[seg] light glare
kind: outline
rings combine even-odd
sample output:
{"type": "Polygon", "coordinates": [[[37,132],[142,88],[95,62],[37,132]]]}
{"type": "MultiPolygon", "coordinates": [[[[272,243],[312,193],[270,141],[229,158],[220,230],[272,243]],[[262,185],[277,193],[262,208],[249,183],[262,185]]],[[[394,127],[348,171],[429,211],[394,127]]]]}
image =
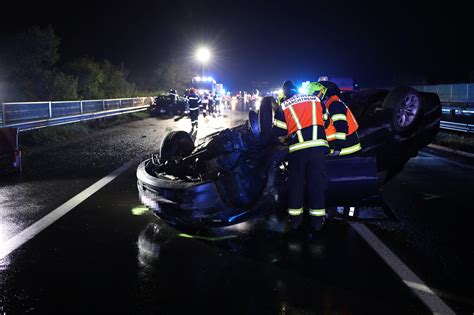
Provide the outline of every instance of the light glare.
{"type": "Polygon", "coordinates": [[[196,57],[199,62],[206,63],[209,61],[210,57],[210,53],[209,49],[205,47],[200,47],[196,52],[196,57]]]}

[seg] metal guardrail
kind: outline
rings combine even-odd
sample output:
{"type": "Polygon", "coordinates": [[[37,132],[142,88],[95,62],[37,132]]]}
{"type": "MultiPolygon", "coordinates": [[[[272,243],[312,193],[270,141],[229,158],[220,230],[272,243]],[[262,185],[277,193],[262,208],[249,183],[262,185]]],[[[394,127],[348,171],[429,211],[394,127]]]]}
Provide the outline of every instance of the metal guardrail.
{"type": "Polygon", "coordinates": [[[449,119],[458,120],[460,116],[462,120],[468,121],[466,122],[440,121],[440,129],[457,131],[469,133],[474,133],[474,125],[467,123],[472,121],[471,116],[474,116],[474,83],[466,83],[464,84],[454,84],[430,85],[412,86],[419,91],[435,93],[439,96],[441,103],[443,103],[442,112],[444,117],[449,119]]]}
{"type": "Polygon", "coordinates": [[[456,116],[474,116],[474,109],[469,108],[465,108],[452,106],[443,106],[442,110],[443,114],[451,115],[456,116]]]}
{"type": "Polygon", "coordinates": [[[132,98],[93,100],[71,101],[20,102],[10,103],[2,103],[0,107],[0,128],[17,128],[22,131],[41,128],[51,126],[107,117],[123,114],[146,110],[149,106],[151,102],[151,97],[141,97],[139,98],[132,98]]]}
{"type": "Polygon", "coordinates": [[[453,84],[431,85],[426,85],[412,86],[416,89],[423,92],[430,92],[438,94],[442,103],[474,103],[474,83],[466,83],[462,84],[453,84]]]}
{"type": "Polygon", "coordinates": [[[457,131],[469,133],[474,133],[474,125],[472,124],[460,123],[445,121],[441,121],[440,124],[440,128],[443,129],[457,131]]]}

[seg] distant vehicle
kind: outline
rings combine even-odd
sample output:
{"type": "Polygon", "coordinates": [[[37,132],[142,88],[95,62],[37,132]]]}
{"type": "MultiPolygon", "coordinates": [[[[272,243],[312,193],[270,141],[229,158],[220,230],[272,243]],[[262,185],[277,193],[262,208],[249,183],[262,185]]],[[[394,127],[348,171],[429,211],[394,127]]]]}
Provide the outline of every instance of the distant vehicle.
{"type": "Polygon", "coordinates": [[[202,95],[206,93],[213,93],[213,94],[217,93],[220,95],[224,95],[225,91],[223,87],[223,84],[217,83],[215,79],[211,77],[193,77],[190,86],[196,89],[198,94],[202,95]]]}
{"type": "Polygon", "coordinates": [[[148,109],[150,116],[154,117],[161,116],[183,115],[188,113],[188,103],[185,97],[180,96],[169,93],[165,95],[160,95],[155,98],[153,102],[148,109]]]}
{"type": "MultiPolygon", "coordinates": [[[[272,126],[272,96],[262,99],[259,112],[250,111],[248,120],[245,124],[209,135],[196,144],[186,131],[172,131],[163,139],[159,155],[154,155],[139,165],[137,170],[138,188],[141,200],[155,211],[156,215],[173,225],[200,228],[230,225],[286,208],[287,147],[278,143],[275,139],[272,126]]],[[[360,126],[358,131],[363,149],[358,154],[338,157],[327,157],[327,169],[329,180],[327,195],[327,207],[346,206],[365,206],[379,199],[379,187],[403,169],[409,159],[417,155],[419,150],[431,142],[438,132],[441,113],[440,101],[437,94],[420,92],[410,87],[401,87],[390,90],[363,90],[344,93],[342,97],[358,120],[360,126]]]]}

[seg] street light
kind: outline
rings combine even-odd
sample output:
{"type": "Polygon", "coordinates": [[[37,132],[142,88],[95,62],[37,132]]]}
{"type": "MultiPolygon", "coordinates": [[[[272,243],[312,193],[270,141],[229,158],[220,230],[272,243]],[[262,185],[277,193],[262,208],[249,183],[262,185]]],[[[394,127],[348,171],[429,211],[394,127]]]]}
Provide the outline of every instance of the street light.
{"type": "Polygon", "coordinates": [[[204,47],[201,47],[197,49],[196,54],[196,58],[201,64],[202,62],[202,77],[204,77],[204,66],[209,60],[211,56],[211,54],[208,48],[204,47]]]}

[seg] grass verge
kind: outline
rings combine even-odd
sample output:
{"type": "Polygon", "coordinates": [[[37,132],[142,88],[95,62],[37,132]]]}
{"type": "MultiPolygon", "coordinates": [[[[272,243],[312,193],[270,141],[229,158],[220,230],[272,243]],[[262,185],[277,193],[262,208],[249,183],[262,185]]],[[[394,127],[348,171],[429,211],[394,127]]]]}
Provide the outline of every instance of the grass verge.
{"type": "Polygon", "coordinates": [[[141,111],[141,112],[119,115],[111,117],[65,125],[50,127],[27,131],[20,133],[20,137],[19,142],[21,146],[35,146],[58,142],[65,141],[80,136],[84,136],[97,130],[100,130],[108,128],[132,121],[141,120],[149,117],[148,111],[141,111]]]}
{"type": "Polygon", "coordinates": [[[467,134],[456,132],[440,131],[437,136],[433,142],[435,144],[446,147],[456,150],[465,151],[465,152],[474,153],[474,134],[467,134]]]}

